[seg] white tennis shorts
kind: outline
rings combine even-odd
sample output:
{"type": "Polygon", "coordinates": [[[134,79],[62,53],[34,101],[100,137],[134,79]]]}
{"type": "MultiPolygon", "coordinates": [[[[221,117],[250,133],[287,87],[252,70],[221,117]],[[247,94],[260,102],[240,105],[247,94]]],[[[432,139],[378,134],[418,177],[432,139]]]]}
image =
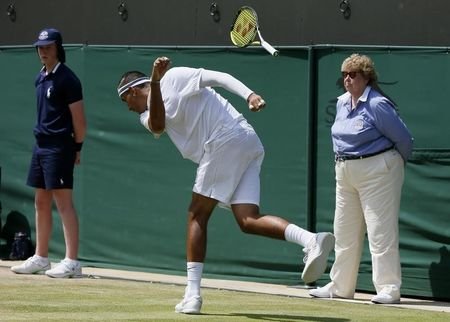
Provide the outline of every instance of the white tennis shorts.
{"type": "Polygon", "coordinates": [[[236,127],[231,130],[225,130],[212,140],[205,143],[205,152],[199,163],[193,191],[204,196],[218,200],[222,206],[230,207],[230,205],[246,203],[259,205],[260,199],[260,179],[259,175],[264,156],[264,149],[259,139],[252,126],[245,121],[241,121],[236,127]]]}

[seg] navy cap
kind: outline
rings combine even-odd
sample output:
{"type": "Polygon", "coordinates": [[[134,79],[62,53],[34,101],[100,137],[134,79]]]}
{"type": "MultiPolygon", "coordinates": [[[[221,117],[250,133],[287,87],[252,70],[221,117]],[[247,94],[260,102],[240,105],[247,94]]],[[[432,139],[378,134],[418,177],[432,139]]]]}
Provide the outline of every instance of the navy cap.
{"type": "Polygon", "coordinates": [[[59,31],[55,29],[51,28],[46,28],[48,29],[43,29],[39,34],[38,39],[39,40],[34,43],[34,46],[43,46],[55,43],[58,45],[62,45],[62,37],[59,31]]]}

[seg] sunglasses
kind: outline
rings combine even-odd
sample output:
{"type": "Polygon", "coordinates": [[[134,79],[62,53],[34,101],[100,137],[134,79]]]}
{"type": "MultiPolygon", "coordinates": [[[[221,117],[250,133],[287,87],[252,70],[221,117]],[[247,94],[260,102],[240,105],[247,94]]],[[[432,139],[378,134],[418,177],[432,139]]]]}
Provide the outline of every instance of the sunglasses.
{"type": "Polygon", "coordinates": [[[356,76],[358,72],[354,71],[348,72],[342,71],[341,73],[343,78],[345,79],[348,75],[351,79],[354,79],[356,76]]]}

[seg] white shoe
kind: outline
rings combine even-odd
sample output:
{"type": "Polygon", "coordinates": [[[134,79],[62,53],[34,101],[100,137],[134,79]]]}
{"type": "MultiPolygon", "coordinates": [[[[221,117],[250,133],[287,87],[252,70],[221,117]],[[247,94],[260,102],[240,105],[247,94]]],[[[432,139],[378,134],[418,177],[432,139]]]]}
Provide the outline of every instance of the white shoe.
{"type": "Polygon", "coordinates": [[[175,306],[175,312],[177,313],[192,314],[199,314],[201,310],[202,304],[202,297],[200,296],[194,296],[187,299],[185,298],[179,303],[175,306]]]}
{"type": "Polygon", "coordinates": [[[400,292],[398,288],[394,286],[385,286],[376,296],[372,297],[371,302],[375,303],[376,304],[396,304],[400,303],[400,292]]]}
{"type": "Polygon", "coordinates": [[[74,260],[64,259],[53,268],[46,271],[45,274],[50,277],[57,278],[75,278],[82,277],[82,270],[79,261],[74,260]]]}
{"type": "Polygon", "coordinates": [[[315,281],[325,272],[327,265],[327,260],[330,252],[334,249],[335,239],[334,235],[330,233],[317,233],[314,239],[303,250],[305,253],[304,261],[305,265],[303,272],[301,276],[305,283],[311,283],[315,281]]]}
{"type": "Polygon", "coordinates": [[[310,295],[317,298],[336,298],[340,297],[335,294],[334,286],[333,282],[331,282],[329,283],[323,287],[316,288],[309,291],[309,295],[310,295]]]}
{"type": "Polygon", "coordinates": [[[39,257],[35,255],[26,260],[26,261],[19,265],[13,266],[11,267],[11,271],[18,274],[34,274],[46,271],[46,270],[50,269],[51,265],[49,260],[46,258],[39,257]]]}

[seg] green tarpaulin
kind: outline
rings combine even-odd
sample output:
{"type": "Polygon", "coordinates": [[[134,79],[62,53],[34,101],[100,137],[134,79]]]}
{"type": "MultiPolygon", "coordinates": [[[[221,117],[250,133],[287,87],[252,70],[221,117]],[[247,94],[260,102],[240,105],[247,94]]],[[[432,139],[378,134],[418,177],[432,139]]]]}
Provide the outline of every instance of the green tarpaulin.
{"type": "MultiPolygon", "coordinates": [[[[189,161],[183,160],[166,135],[156,140],[139,124],[137,115],[128,111],[118,98],[115,90],[121,74],[128,70],[141,70],[149,74],[153,59],[160,55],[171,57],[174,66],[202,67],[231,73],[265,98],[269,107],[261,113],[250,113],[244,100],[229,93],[222,92],[247,118],[259,133],[266,150],[266,156],[261,175],[262,183],[261,208],[264,213],[277,214],[303,227],[315,227],[321,231],[331,231],[334,211],[334,187],[333,158],[330,134],[336,99],[343,92],[340,80],[340,64],[345,57],[356,51],[367,53],[375,60],[381,87],[398,104],[401,115],[415,137],[415,152],[407,167],[400,218],[400,237],[404,295],[443,298],[450,298],[450,226],[448,222],[450,163],[449,127],[450,111],[447,102],[450,71],[450,58],[446,51],[437,49],[321,48],[285,48],[276,59],[260,49],[196,48],[139,48],[84,46],[67,46],[67,63],[77,74],[83,83],[85,105],[88,122],[88,133],[83,149],[81,166],[76,167],[74,197],[80,221],[80,257],[84,265],[115,267],[172,274],[185,274],[185,222],[196,166],[189,161]]],[[[2,102],[0,118],[0,164],[2,171],[0,198],[3,206],[2,219],[3,224],[11,212],[23,214],[34,232],[33,190],[25,185],[33,141],[32,131],[36,115],[34,81],[40,66],[34,47],[0,49],[2,102]]],[[[205,276],[279,283],[290,285],[301,284],[300,273],[303,267],[301,249],[293,244],[242,234],[229,211],[217,209],[210,222],[208,251],[205,276]]],[[[64,243],[58,214],[54,209],[54,229],[50,250],[52,259],[60,259],[64,254],[64,243]]],[[[372,291],[370,255],[366,246],[362,259],[358,284],[358,290],[372,291]]],[[[325,274],[319,284],[328,281],[325,274]]]]}

